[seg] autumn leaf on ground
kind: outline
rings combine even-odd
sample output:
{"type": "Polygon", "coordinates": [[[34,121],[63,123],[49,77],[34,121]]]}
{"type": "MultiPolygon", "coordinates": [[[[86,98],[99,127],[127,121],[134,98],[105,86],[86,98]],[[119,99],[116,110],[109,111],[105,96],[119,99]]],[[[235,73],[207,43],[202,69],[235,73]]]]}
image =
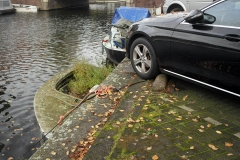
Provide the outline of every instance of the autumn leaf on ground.
{"type": "Polygon", "coordinates": [[[234,146],[233,145],[232,143],[225,142],[225,146],[230,147],[234,146]]]}
{"type": "Polygon", "coordinates": [[[193,122],[197,122],[199,121],[195,118],[191,120],[195,121],[193,122]]]}
{"type": "Polygon", "coordinates": [[[129,124],[128,127],[131,128],[134,126],[131,124],[129,124]]]}
{"type": "Polygon", "coordinates": [[[151,147],[147,147],[147,149],[148,151],[152,149],[152,145],[151,147]]]}
{"type": "Polygon", "coordinates": [[[187,137],[190,139],[192,139],[192,137],[190,136],[187,137]]]}
{"type": "Polygon", "coordinates": [[[203,129],[205,127],[202,125],[199,127],[203,129]]]}
{"type": "Polygon", "coordinates": [[[194,148],[194,146],[191,146],[190,149],[193,150],[194,148]]]}
{"type": "Polygon", "coordinates": [[[53,155],[56,155],[56,152],[55,151],[51,151],[52,156],[53,155]]]}
{"type": "Polygon", "coordinates": [[[152,158],[152,160],[158,160],[159,157],[156,155],[155,154],[152,158]]]}
{"type": "Polygon", "coordinates": [[[207,127],[210,128],[211,126],[211,124],[208,124],[207,127]]]}
{"type": "Polygon", "coordinates": [[[197,129],[200,131],[198,132],[203,132],[205,131],[201,129],[197,129]]]}
{"type": "Polygon", "coordinates": [[[219,149],[212,144],[208,144],[209,147],[213,150],[217,150],[219,149]]]}
{"type": "Polygon", "coordinates": [[[187,95],[183,97],[183,101],[185,101],[187,99],[188,95],[187,95]]]}
{"type": "Polygon", "coordinates": [[[227,156],[233,156],[233,154],[232,153],[228,153],[227,156]]]}
{"type": "Polygon", "coordinates": [[[215,131],[217,132],[215,133],[222,134],[222,132],[220,131],[215,131]]]}

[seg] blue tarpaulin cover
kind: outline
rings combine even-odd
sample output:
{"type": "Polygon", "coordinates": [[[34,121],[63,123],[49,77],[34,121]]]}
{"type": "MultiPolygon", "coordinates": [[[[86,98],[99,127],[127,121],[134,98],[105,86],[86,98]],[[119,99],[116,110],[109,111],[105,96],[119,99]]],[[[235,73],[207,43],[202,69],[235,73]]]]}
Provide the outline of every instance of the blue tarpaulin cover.
{"type": "Polygon", "coordinates": [[[112,20],[112,24],[115,24],[119,19],[123,18],[132,22],[136,22],[142,20],[142,19],[150,17],[151,15],[148,9],[146,8],[130,7],[120,6],[122,7],[120,7],[116,9],[112,20]]]}

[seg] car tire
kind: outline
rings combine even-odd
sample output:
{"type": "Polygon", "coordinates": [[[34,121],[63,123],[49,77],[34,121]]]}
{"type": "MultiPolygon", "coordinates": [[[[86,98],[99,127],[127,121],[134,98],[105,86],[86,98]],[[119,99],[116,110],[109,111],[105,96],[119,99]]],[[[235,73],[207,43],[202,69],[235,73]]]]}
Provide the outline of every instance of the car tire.
{"type": "Polygon", "coordinates": [[[159,73],[158,63],[155,52],[152,46],[149,41],[144,38],[137,38],[133,43],[131,46],[130,53],[130,58],[132,66],[134,70],[137,74],[140,77],[144,79],[151,79],[156,77],[159,73]]]}
{"type": "Polygon", "coordinates": [[[180,7],[176,7],[178,8],[174,8],[168,13],[176,12],[180,12],[185,11],[180,7]]]}

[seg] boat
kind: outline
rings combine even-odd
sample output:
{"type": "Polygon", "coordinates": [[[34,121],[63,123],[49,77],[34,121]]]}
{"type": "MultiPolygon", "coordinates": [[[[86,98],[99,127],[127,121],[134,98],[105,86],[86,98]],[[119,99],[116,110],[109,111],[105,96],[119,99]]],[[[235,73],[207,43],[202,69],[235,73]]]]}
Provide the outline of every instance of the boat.
{"type": "Polygon", "coordinates": [[[13,6],[16,10],[16,12],[37,12],[38,10],[37,6],[30,5],[18,4],[12,4],[13,6]]]}
{"type": "Polygon", "coordinates": [[[3,14],[11,13],[15,13],[15,11],[16,11],[12,5],[11,1],[9,0],[0,0],[0,15],[3,14]]]}
{"type": "Polygon", "coordinates": [[[145,18],[149,18],[151,15],[148,9],[146,8],[132,7],[128,7],[122,6],[118,8],[116,8],[112,21],[112,22],[109,26],[108,33],[104,38],[102,41],[102,51],[103,55],[106,51],[107,59],[107,61],[109,61],[112,63],[117,65],[119,63],[125,58],[126,51],[125,48],[125,40],[129,26],[133,23],[141,20],[145,18]]]}

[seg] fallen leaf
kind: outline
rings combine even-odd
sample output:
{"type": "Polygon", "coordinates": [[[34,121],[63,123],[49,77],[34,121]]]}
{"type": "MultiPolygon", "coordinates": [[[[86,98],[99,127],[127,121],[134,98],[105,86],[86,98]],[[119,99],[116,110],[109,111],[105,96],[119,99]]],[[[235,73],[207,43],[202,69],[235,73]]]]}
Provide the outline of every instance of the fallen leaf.
{"type": "Polygon", "coordinates": [[[190,136],[187,137],[190,139],[192,139],[192,137],[190,136]]]}
{"type": "Polygon", "coordinates": [[[228,124],[225,124],[225,126],[228,126],[228,124]]]}
{"type": "Polygon", "coordinates": [[[98,114],[99,117],[103,117],[103,114],[98,114]]]}
{"type": "Polygon", "coordinates": [[[75,128],[80,128],[80,126],[76,126],[75,128]]]}
{"type": "Polygon", "coordinates": [[[222,134],[222,132],[220,131],[215,131],[217,132],[215,133],[222,134]]]}
{"type": "Polygon", "coordinates": [[[156,155],[155,154],[152,158],[152,160],[158,160],[159,157],[156,155]]]}
{"type": "Polygon", "coordinates": [[[195,118],[191,120],[195,121],[193,122],[197,122],[199,121],[195,118]]]}
{"type": "Polygon", "coordinates": [[[203,132],[205,131],[201,129],[197,129],[200,131],[198,132],[203,132]]]}
{"type": "Polygon", "coordinates": [[[203,129],[205,127],[202,125],[199,127],[203,129]]]}
{"type": "Polygon", "coordinates": [[[53,155],[56,155],[56,152],[55,151],[51,151],[52,156],[53,155]]]}
{"type": "Polygon", "coordinates": [[[67,150],[66,155],[69,155],[69,151],[68,152],[67,150]]]}
{"type": "Polygon", "coordinates": [[[129,124],[128,127],[132,128],[134,126],[131,124],[129,124]]]}
{"type": "Polygon", "coordinates": [[[121,142],[125,141],[123,140],[125,139],[120,139],[121,142]]]}
{"type": "Polygon", "coordinates": [[[177,117],[179,118],[175,118],[176,120],[181,121],[183,119],[181,118],[177,117]]]}
{"type": "Polygon", "coordinates": [[[14,158],[10,157],[6,160],[14,160],[12,159],[14,158]]]}
{"type": "Polygon", "coordinates": [[[213,150],[217,150],[219,149],[212,144],[208,144],[209,147],[213,150]]]}
{"type": "Polygon", "coordinates": [[[211,124],[208,124],[207,127],[210,128],[211,126],[211,124]]]}
{"type": "Polygon", "coordinates": [[[188,95],[187,95],[183,97],[183,101],[185,101],[187,99],[188,95]]]}
{"type": "Polygon", "coordinates": [[[65,146],[65,143],[62,143],[62,146],[65,146]]]}
{"type": "Polygon", "coordinates": [[[233,156],[233,154],[232,153],[228,153],[227,156],[233,156]]]}
{"type": "Polygon", "coordinates": [[[120,110],[120,112],[124,112],[124,110],[120,110]]]}
{"type": "Polygon", "coordinates": [[[148,151],[152,149],[152,145],[151,147],[147,147],[147,149],[148,151]]]}
{"type": "Polygon", "coordinates": [[[167,130],[171,130],[171,128],[167,128],[167,130]]]}
{"type": "Polygon", "coordinates": [[[193,150],[194,148],[194,146],[191,146],[190,149],[193,150]]]}
{"type": "Polygon", "coordinates": [[[225,142],[225,146],[230,147],[234,146],[233,145],[232,143],[225,142]]]}
{"type": "Polygon", "coordinates": [[[71,128],[70,130],[69,128],[68,132],[72,132],[71,128]]]}

